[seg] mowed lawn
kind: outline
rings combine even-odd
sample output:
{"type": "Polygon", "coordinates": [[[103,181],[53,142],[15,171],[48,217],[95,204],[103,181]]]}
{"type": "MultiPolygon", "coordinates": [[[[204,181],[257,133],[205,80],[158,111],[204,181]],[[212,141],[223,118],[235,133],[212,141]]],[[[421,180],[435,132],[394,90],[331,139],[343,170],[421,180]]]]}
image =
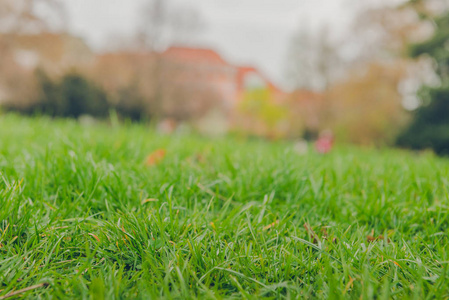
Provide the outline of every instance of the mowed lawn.
{"type": "Polygon", "coordinates": [[[350,298],[354,299],[423,298],[449,298],[449,250],[448,243],[449,205],[448,201],[449,161],[429,154],[416,154],[395,150],[372,150],[338,146],[330,155],[296,154],[292,143],[282,142],[245,141],[237,138],[204,138],[193,135],[160,135],[141,125],[112,126],[105,123],[85,127],[77,122],[1,115],[0,123],[0,298],[18,291],[19,297],[40,298],[142,299],[157,298],[185,299],[196,298],[350,298]]]}

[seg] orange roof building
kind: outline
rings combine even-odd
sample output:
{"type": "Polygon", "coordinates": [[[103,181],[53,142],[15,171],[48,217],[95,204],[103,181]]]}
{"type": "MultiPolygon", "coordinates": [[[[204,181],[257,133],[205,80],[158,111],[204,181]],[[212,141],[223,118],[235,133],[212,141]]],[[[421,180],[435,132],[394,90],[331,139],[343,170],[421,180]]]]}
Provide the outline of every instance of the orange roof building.
{"type": "Polygon", "coordinates": [[[183,63],[187,63],[208,64],[213,65],[230,66],[218,53],[213,50],[209,49],[194,48],[180,47],[169,47],[163,54],[165,58],[176,60],[183,63]]]}
{"type": "Polygon", "coordinates": [[[236,76],[236,69],[225,61],[219,54],[212,50],[208,49],[177,47],[171,47],[162,54],[162,59],[164,66],[168,71],[166,79],[173,84],[189,87],[190,90],[195,89],[199,92],[207,90],[212,91],[219,97],[224,107],[230,109],[235,104],[236,84],[235,80],[236,76]]]}
{"type": "Polygon", "coordinates": [[[258,87],[268,87],[272,93],[273,97],[276,99],[284,93],[278,88],[255,68],[248,66],[243,67],[232,65],[222,58],[220,54],[211,49],[180,47],[171,47],[162,54],[164,61],[169,63],[175,70],[175,76],[172,75],[172,80],[182,84],[201,87],[212,87],[220,96],[226,107],[233,109],[242,98],[245,90],[258,87]]]}

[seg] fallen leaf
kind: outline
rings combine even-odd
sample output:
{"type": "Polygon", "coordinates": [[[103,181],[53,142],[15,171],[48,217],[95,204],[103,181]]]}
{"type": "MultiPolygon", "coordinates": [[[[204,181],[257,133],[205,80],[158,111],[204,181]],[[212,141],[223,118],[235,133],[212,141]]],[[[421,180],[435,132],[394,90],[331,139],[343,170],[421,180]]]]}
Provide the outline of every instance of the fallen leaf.
{"type": "Polygon", "coordinates": [[[205,158],[201,153],[197,153],[195,156],[196,161],[198,161],[200,163],[206,163],[206,159],[205,158]]]}
{"type": "Polygon", "coordinates": [[[146,165],[148,166],[152,166],[157,164],[161,162],[164,158],[166,154],[166,150],[164,149],[159,149],[157,150],[156,150],[147,156],[146,161],[146,165]]]}
{"type": "Polygon", "coordinates": [[[367,237],[367,241],[369,242],[373,242],[377,240],[377,238],[373,237],[375,236],[369,235],[367,237]]]}
{"type": "Polygon", "coordinates": [[[143,205],[149,202],[156,202],[160,200],[153,198],[148,198],[150,199],[146,199],[141,202],[142,206],[143,205]]]}
{"type": "Polygon", "coordinates": [[[323,237],[327,238],[328,237],[328,233],[326,227],[322,227],[324,228],[321,228],[321,230],[323,237]]]}
{"type": "Polygon", "coordinates": [[[345,290],[343,294],[344,295],[346,294],[349,289],[349,288],[353,288],[353,282],[356,280],[354,279],[350,276],[349,275],[349,279],[350,279],[345,288],[345,290]]]}
{"type": "Polygon", "coordinates": [[[279,225],[279,220],[276,220],[276,221],[264,227],[263,230],[265,231],[277,225],[278,223],[279,225]]]}
{"type": "MultiPolygon", "coordinates": [[[[41,288],[45,288],[50,284],[46,283],[42,283],[27,287],[26,288],[15,291],[13,291],[3,296],[0,296],[0,300],[11,298],[30,291],[41,288]]],[[[3,291],[2,289],[1,291],[3,291]]]]}
{"type": "MultiPolygon", "coordinates": [[[[372,242],[380,240],[384,240],[385,239],[383,235],[378,235],[380,236],[375,237],[372,235],[368,235],[367,237],[367,241],[371,243],[372,242]]],[[[390,239],[387,239],[388,244],[389,243],[391,242],[390,239]]]]}
{"type": "Polygon", "coordinates": [[[309,234],[312,239],[313,237],[313,242],[314,244],[318,244],[319,240],[318,236],[317,235],[313,230],[309,224],[305,222],[304,227],[309,234]]]}
{"type": "Polygon", "coordinates": [[[87,234],[93,237],[99,242],[100,242],[100,239],[98,238],[99,237],[94,234],[90,233],[87,234]]]}
{"type": "Polygon", "coordinates": [[[403,268],[399,265],[400,264],[395,261],[392,261],[393,263],[402,269],[403,268]]]}

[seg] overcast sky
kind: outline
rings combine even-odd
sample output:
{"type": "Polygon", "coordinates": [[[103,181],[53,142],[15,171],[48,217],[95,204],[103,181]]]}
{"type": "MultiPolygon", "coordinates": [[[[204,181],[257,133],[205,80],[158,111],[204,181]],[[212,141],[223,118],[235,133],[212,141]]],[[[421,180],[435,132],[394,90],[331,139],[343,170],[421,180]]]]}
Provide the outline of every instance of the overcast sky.
{"type": "MultiPolygon", "coordinates": [[[[214,48],[228,60],[233,63],[254,65],[264,72],[277,83],[282,83],[285,78],[286,55],[289,41],[293,33],[302,25],[312,29],[328,24],[336,36],[346,30],[361,2],[378,2],[382,0],[170,0],[176,4],[184,5],[188,4],[198,9],[204,19],[207,28],[201,35],[201,44],[214,48]]],[[[130,35],[135,32],[138,22],[139,11],[146,0],[76,0],[66,1],[69,17],[69,27],[73,32],[86,38],[89,44],[98,50],[103,49],[106,43],[115,37],[130,35]]]]}

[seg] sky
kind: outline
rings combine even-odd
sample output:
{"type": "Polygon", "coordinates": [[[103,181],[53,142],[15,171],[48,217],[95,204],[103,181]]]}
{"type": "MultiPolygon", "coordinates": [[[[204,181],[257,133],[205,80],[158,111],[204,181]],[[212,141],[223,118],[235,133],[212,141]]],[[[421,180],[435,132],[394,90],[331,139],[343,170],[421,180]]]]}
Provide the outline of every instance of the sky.
{"type": "MultiPolygon", "coordinates": [[[[336,38],[348,29],[352,19],[360,5],[361,0],[171,0],[174,5],[188,5],[198,10],[204,20],[205,28],[198,37],[198,44],[215,49],[227,60],[231,63],[245,65],[252,65],[258,68],[276,83],[280,84],[285,83],[288,46],[292,36],[301,26],[313,30],[325,26],[329,26],[336,38]]],[[[120,37],[129,36],[134,33],[139,23],[139,13],[146,0],[81,0],[71,1],[67,0],[66,5],[68,13],[68,27],[73,33],[85,37],[88,43],[95,49],[99,51],[103,50],[107,44],[112,42],[120,37]]],[[[382,0],[363,0],[365,4],[370,1],[378,2],[382,0]]]]}

